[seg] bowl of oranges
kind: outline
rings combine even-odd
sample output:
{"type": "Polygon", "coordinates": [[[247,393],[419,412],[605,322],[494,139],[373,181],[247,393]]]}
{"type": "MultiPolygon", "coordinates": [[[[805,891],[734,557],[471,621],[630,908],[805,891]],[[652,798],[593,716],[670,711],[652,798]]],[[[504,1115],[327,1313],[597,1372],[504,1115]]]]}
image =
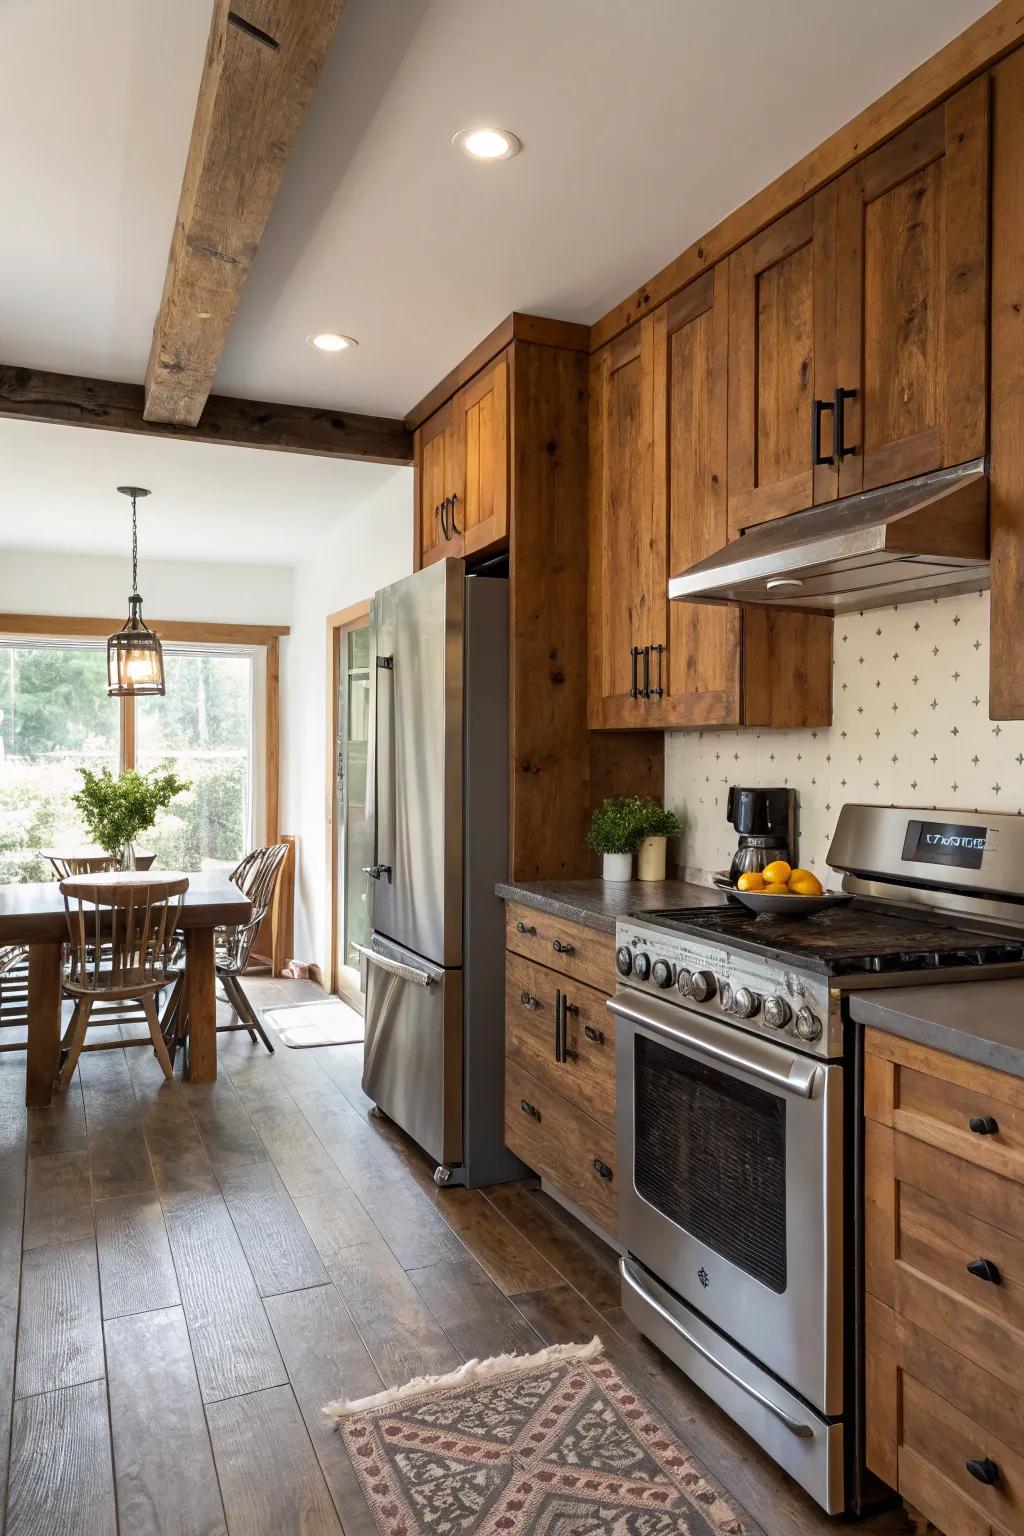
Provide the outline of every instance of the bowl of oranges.
{"type": "Polygon", "coordinates": [[[733,893],[738,900],[756,912],[790,916],[809,916],[830,906],[847,903],[853,899],[849,894],[827,892],[812,871],[798,867],[793,869],[785,860],[775,860],[759,872],[749,871],[740,875],[733,893]]]}

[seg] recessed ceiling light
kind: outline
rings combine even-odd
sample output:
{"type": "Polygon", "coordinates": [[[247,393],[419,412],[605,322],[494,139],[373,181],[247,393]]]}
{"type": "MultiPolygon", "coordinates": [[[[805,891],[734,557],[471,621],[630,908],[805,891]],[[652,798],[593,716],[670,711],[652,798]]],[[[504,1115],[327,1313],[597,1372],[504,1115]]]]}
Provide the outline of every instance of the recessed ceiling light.
{"type": "Polygon", "coordinates": [[[309,335],[306,339],[307,343],[322,351],[330,353],[339,352],[358,345],[358,343],[354,338],[337,333],[329,333],[325,332],[309,335]]]}
{"type": "Polygon", "coordinates": [[[453,144],[457,145],[471,158],[483,161],[492,161],[509,159],[519,153],[522,147],[520,139],[508,130],[485,127],[478,127],[460,131],[453,136],[453,144]]]}

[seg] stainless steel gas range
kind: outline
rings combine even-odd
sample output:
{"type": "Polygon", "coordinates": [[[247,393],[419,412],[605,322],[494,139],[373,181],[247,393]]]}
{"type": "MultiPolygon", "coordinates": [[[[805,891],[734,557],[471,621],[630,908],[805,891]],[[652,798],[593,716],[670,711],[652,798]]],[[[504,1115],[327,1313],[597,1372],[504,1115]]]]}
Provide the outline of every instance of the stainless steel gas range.
{"type": "Polygon", "coordinates": [[[861,1051],[845,999],[857,988],[1024,975],[1024,820],[1019,817],[846,805],[827,858],[854,900],[801,919],[754,914],[739,904],[648,913],[617,924],[618,992],[608,1005],[616,1016],[623,1305],[630,1318],[831,1513],[864,1508],[872,1495],[862,1456],[861,1051]]]}

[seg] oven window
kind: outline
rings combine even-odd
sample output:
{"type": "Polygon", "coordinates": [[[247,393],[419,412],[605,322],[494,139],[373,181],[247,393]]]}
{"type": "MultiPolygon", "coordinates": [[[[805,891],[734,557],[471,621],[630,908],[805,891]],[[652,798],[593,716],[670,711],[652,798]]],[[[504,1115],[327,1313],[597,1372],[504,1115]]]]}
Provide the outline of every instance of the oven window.
{"type": "Polygon", "coordinates": [[[778,1294],[786,1290],[786,1100],[638,1034],[635,1039],[635,1186],[643,1198],[695,1238],[778,1294]]]}

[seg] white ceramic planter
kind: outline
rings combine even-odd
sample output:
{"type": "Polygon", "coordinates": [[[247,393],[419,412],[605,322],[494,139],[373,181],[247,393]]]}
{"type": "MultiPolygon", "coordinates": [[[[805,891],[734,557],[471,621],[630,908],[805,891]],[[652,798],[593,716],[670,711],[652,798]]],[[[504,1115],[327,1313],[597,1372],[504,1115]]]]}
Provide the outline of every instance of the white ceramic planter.
{"type": "Polygon", "coordinates": [[[602,872],[604,881],[621,882],[628,882],[632,877],[632,869],[633,857],[631,853],[605,853],[602,857],[602,872]]]}
{"type": "Polygon", "coordinates": [[[640,844],[637,857],[637,879],[644,881],[663,881],[666,876],[667,837],[646,837],[640,844]]]}

